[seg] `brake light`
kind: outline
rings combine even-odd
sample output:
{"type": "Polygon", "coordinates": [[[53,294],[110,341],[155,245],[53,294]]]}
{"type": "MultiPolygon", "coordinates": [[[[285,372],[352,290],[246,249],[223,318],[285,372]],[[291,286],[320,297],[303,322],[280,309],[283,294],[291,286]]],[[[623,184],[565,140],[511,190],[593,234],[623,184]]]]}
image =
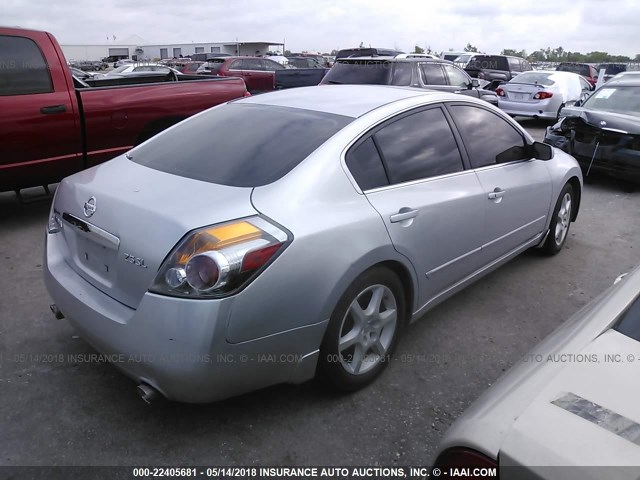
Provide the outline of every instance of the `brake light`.
{"type": "Polygon", "coordinates": [[[202,228],[190,233],[177,245],[161,266],[150,290],[156,293],[176,296],[206,298],[226,296],[233,293],[251,281],[287,246],[291,239],[289,234],[262,217],[256,216],[202,228]]]}
{"type": "Polygon", "coordinates": [[[503,89],[501,88],[497,88],[495,91],[495,93],[499,96],[505,96],[505,93],[503,89]]]}
{"type": "Polygon", "coordinates": [[[445,472],[449,473],[452,469],[456,469],[456,473],[460,473],[463,475],[456,475],[457,478],[472,479],[486,478],[489,476],[493,478],[499,479],[499,473],[497,461],[473,449],[462,447],[454,447],[443,451],[438,457],[435,462],[434,467],[439,468],[441,472],[445,472]]]}
{"type": "Polygon", "coordinates": [[[533,97],[535,99],[547,99],[552,97],[553,95],[553,93],[552,92],[540,91],[541,92],[537,92],[533,97]]]}
{"type": "Polygon", "coordinates": [[[251,95],[251,94],[248,90],[244,90],[246,91],[244,92],[243,97],[250,97],[251,95]]]}

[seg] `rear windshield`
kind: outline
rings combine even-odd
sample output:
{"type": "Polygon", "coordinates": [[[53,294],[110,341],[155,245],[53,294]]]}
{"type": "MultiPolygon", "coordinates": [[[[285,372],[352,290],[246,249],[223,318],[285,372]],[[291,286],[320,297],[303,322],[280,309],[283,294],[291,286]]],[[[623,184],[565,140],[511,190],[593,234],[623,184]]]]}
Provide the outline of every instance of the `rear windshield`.
{"type": "Polygon", "coordinates": [[[207,67],[211,72],[212,73],[217,73],[222,67],[226,60],[224,59],[210,59],[206,61],[207,65],[207,67]]]}
{"type": "Polygon", "coordinates": [[[614,328],[615,330],[637,341],[640,341],[640,299],[636,299],[629,309],[624,313],[614,328]]]}
{"type": "Polygon", "coordinates": [[[509,83],[522,84],[537,84],[545,86],[551,86],[555,84],[555,80],[552,80],[553,74],[548,73],[526,72],[515,76],[509,83]]]}
{"type": "Polygon", "coordinates": [[[610,84],[607,84],[595,92],[586,100],[582,106],[586,108],[636,116],[640,116],[640,87],[632,86],[610,86],[610,84]]]}
{"type": "Polygon", "coordinates": [[[135,162],[163,172],[212,183],[240,187],[255,187],[272,183],[285,175],[333,135],[354,119],[349,117],[295,108],[253,104],[231,103],[210,110],[184,122],[131,151],[128,156],[135,162]]]}
{"type": "Polygon", "coordinates": [[[395,63],[366,60],[360,61],[341,61],[336,63],[329,71],[323,79],[322,83],[335,84],[357,84],[390,85],[406,86],[410,85],[412,64],[399,62],[395,63]]]}
{"type": "Polygon", "coordinates": [[[600,65],[598,70],[605,68],[605,74],[610,75],[615,75],[622,72],[626,71],[626,65],[609,64],[607,65],[600,65]]]}
{"type": "Polygon", "coordinates": [[[557,67],[556,71],[563,71],[575,73],[585,76],[590,76],[590,70],[588,65],[564,64],[562,64],[557,67]]]}
{"type": "Polygon", "coordinates": [[[507,58],[503,56],[485,55],[474,55],[469,61],[466,68],[479,70],[482,69],[488,69],[497,70],[508,71],[510,70],[508,66],[507,58]]]}

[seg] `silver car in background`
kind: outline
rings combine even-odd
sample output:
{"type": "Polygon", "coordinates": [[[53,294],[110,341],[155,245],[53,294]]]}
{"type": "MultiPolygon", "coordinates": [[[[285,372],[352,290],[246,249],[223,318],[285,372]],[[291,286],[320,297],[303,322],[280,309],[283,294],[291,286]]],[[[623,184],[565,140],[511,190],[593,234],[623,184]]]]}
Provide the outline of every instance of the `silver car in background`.
{"type": "Polygon", "coordinates": [[[191,402],[212,401],[278,383],[307,381],[318,373],[331,385],[347,391],[361,388],[382,373],[405,325],[459,290],[530,247],[539,247],[549,254],[560,252],[579,207],[583,179],[578,164],[571,156],[533,140],[515,121],[485,102],[453,94],[397,87],[337,85],[292,89],[234,101],[200,113],[109,162],[68,177],[59,184],[51,211],[46,243],[46,282],[57,316],[67,316],[83,337],[137,382],[144,399],[159,391],[170,399],[191,402]]]}
{"type": "Polygon", "coordinates": [[[560,110],[565,106],[570,106],[587,98],[593,88],[586,79],[579,75],[571,72],[537,70],[521,73],[508,82],[499,86],[496,90],[498,97],[498,107],[512,116],[521,116],[554,120],[559,118],[560,110]]]}
{"type": "Polygon", "coordinates": [[[526,355],[457,419],[441,441],[435,465],[443,471],[458,467],[500,468],[500,479],[640,479],[640,382],[636,381],[640,374],[640,268],[629,274],[618,278],[615,285],[577,313],[526,355]]]}

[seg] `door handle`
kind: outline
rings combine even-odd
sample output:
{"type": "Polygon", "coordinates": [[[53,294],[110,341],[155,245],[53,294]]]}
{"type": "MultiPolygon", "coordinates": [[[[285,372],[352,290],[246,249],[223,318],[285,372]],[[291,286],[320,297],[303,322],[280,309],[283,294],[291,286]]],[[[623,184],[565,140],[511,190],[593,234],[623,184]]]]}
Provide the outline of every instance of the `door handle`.
{"type": "Polygon", "coordinates": [[[493,191],[488,194],[488,199],[489,199],[493,200],[502,198],[506,191],[496,187],[493,191]]]}
{"type": "Polygon", "coordinates": [[[396,223],[400,222],[414,218],[419,214],[418,210],[406,210],[390,216],[390,222],[392,223],[396,223]]]}
{"type": "Polygon", "coordinates": [[[65,113],[66,111],[66,106],[64,105],[55,105],[51,106],[42,107],[39,111],[43,114],[54,114],[65,113]]]}

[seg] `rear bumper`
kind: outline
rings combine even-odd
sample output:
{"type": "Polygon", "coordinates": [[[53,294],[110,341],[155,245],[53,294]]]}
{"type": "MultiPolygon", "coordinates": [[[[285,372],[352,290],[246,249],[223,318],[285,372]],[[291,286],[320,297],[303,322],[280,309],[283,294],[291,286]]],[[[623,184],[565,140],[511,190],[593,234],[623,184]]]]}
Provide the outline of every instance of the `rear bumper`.
{"type": "Polygon", "coordinates": [[[499,98],[499,108],[509,115],[517,116],[534,117],[550,119],[556,119],[559,107],[552,99],[542,101],[535,103],[516,102],[499,98]]]}
{"type": "Polygon", "coordinates": [[[225,339],[234,298],[218,300],[191,300],[146,293],[136,309],[131,309],[101,292],[78,275],[58,252],[55,235],[47,235],[45,271],[45,283],[50,294],[57,306],[75,327],[83,338],[101,353],[108,355],[113,364],[138,383],[148,383],[172,400],[195,403],[219,400],[278,383],[299,383],[314,377],[318,354],[318,348],[326,327],[326,321],[293,329],[242,343],[231,344],[225,339]]]}

